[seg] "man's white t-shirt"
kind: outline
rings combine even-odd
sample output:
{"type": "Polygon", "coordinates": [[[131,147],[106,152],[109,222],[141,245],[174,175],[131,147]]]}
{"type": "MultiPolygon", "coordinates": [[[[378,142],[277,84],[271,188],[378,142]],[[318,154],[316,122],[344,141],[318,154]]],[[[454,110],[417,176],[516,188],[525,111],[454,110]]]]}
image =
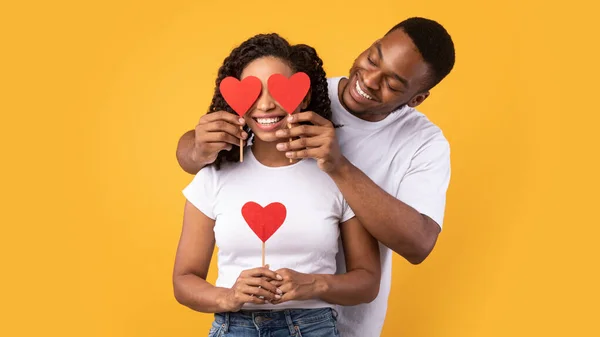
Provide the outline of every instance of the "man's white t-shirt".
{"type": "MultiPolygon", "coordinates": [[[[339,225],[354,216],[336,185],[329,176],[319,169],[314,159],[305,159],[287,166],[277,167],[268,167],[262,164],[254,157],[251,147],[245,147],[244,162],[224,163],[219,171],[213,166],[208,166],[199,171],[183,192],[188,201],[207,216],[215,221],[214,232],[218,254],[218,270],[217,287],[231,288],[243,270],[260,267],[262,262],[262,242],[249,225],[281,226],[265,242],[265,262],[273,270],[288,268],[301,273],[316,274],[335,274],[340,235],[339,225]]],[[[293,301],[275,305],[245,304],[243,308],[263,310],[274,309],[335,307],[321,300],[293,301]]]]}
{"type": "MultiPolygon", "coordinates": [[[[447,193],[450,177],[450,145],[441,130],[416,109],[406,106],[394,112],[380,122],[368,122],[349,113],[339,102],[338,87],[342,77],[328,78],[329,95],[332,102],[333,123],[343,126],[335,131],[343,155],[386,192],[431,218],[442,227],[447,193]]],[[[339,315],[338,320],[341,336],[348,337],[374,337],[380,335],[385,320],[391,284],[392,251],[380,243],[382,275],[379,295],[373,302],[356,306],[338,307],[339,315]]],[[[345,266],[343,250],[339,251],[338,258],[338,273],[345,273],[345,266]]]]}

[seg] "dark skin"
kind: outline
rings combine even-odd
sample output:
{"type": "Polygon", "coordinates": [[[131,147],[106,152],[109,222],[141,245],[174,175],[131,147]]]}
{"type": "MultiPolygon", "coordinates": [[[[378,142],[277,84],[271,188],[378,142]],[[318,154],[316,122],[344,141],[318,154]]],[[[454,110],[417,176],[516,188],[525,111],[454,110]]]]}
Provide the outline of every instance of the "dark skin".
{"type": "MultiPolygon", "coordinates": [[[[276,135],[282,139],[277,149],[285,152],[288,158],[313,158],[317,160],[320,168],[333,179],[362,224],[372,236],[414,265],[424,261],[433,249],[441,229],[435,221],[384,191],[366,175],[347,160],[341,153],[332,123],[315,113],[308,111],[290,116],[290,122],[298,125],[288,130],[280,130],[276,135]],[[300,125],[295,123],[309,121],[313,125],[300,125]],[[289,137],[297,139],[289,142],[289,137]]],[[[349,78],[341,80],[339,88],[339,99],[347,110],[361,119],[374,122],[385,119],[391,112],[404,105],[415,107],[419,105],[430,95],[428,87],[431,76],[429,66],[423,59],[411,39],[401,30],[395,30],[375,42],[358,56],[350,71],[349,78]],[[356,88],[357,80],[361,89],[369,98],[360,98],[356,88]]],[[[239,139],[246,139],[239,129],[240,122],[237,116],[223,111],[203,116],[195,130],[190,131],[182,136],[178,145],[177,156],[180,165],[186,172],[194,174],[213,161],[219,149],[227,148],[231,144],[239,144],[239,139]]]]}

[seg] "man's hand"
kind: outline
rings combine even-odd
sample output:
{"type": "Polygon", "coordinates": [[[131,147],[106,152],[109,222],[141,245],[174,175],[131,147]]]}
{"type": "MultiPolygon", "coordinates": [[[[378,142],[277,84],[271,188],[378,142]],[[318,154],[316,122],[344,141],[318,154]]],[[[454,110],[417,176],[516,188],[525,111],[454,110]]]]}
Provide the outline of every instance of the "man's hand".
{"type": "Polygon", "coordinates": [[[193,161],[204,166],[211,164],[215,161],[220,151],[225,150],[230,150],[233,145],[240,145],[240,139],[245,141],[248,135],[241,128],[244,124],[244,119],[234,114],[224,111],[217,111],[219,112],[208,113],[202,116],[198,124],[195,128],[195,136],[194,147],[190,155],[193,161]]]}
{"type": "Polygon", "coordinates": [[[283,294],[280,299],[276,299],[270,303],[277,304],[293,300],[297,300],[299,301],[317,298],[320,290],[320,283],[318,278],[316,275],[300,273],[290,269],[285,268],[276,271],[277,274],[282,276],[284,280],[273,280],[269,282],[273,285],[277,287],[283,294]]]}
{"type": "Polygon", "coordinates": [[[335,131],[332,123],[316,113],[309,111],[291,115],[287,121],[292,124],[303,122],[310,122],[314,125],[296,125],[289,129],[276,131],[276,136],[283,139],[298,138],[290,142],[279,143],[276,148],[281,151],[286,151],[286,156],[293,159],[304,158],[316,158],[319,168],[325,172],[331,173],[337,169],[342,161],[343,157],[335,136],[335,131]]]}
{"type": "Polygon", "coordinates": [[[230,311],[235,312],[240,310],[245,303],[265,304],[268,301],[276,300],[281,298],[281,291],[273,284],[268,281],[274,282],[282,280],[282,277],[275,272],[268,269],[268,266],[242,271],[232,288],[227,291],[225,296],[222,300],[221,306],[226,311],[230,311]]]}

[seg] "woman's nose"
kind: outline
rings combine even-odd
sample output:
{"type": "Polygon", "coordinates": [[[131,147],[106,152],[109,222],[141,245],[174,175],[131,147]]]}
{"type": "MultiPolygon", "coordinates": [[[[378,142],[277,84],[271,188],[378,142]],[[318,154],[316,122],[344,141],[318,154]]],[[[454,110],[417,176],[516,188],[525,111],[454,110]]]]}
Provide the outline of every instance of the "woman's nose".
{"type": "Polygon", "coordinates": [[[267,111],[271,110],[275,108],[275,102],[267,91],[266,91],[262,93],[257,102],[257,109],[261,110],[262,111],[267,111]]]}

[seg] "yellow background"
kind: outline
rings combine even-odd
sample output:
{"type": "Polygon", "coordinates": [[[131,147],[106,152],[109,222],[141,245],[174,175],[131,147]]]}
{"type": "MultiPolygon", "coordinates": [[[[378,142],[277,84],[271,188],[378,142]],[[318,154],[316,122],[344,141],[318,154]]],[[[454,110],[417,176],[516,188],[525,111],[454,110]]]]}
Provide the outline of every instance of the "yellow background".
{"type": "Polygon", "coordinates": [[[193,126],[208,107],[218,66],[233,46],[255,33],[277,31],[294,42],[312,43],[325,61],[329,76],[346,75],[355,56],[397,22],[414,14],[434,18],[444,24],[455,39],[457,54],[456,68],[420,108],[445,131],[451,144],[453,171],[444,230],[436,249],[424,264],[414,267],[396,257],[388,319],[382,336],[591,336],[598,332],[598,220],[598,94],[597,8],[578,0],[552,5],[544,1],[285,1],[230,1],[224,2],[174,1],[17,1],[0,5],[1,216],[0,253],[0,336],[205,336],[212,317],[181,307],[172,296],[171,271],[180,228],[184,200],[180,191],[191,178],[176,165],[175,150],[178,137],[193,126]]]}

